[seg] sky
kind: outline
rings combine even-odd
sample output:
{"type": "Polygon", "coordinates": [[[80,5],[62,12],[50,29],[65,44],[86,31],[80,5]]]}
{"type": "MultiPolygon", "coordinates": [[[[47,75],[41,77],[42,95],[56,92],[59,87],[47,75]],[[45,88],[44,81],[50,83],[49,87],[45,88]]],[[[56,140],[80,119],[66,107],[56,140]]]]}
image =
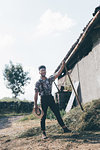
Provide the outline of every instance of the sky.
{"type": "MultiPolygon", "coordinates": [[[[34,89],[35,83],[40,77],[38,70],[39,65],[46,65],[47,69],[47,77],[53,74],[56,69],[63,59],[71,47],[74,43],[79,37],[79,36],[83,31],[83,29],[87,24],[91,18],[93,18],[92,14],[97,6],[100,5],[100,0],[83,0],[85,1],[78,0],[72,1],[74,0],[0,0],[0,99],[4,97],[12,97],[11,90],[6,88],[6,84],[3,78],[3,72],[6,64],[9,64],[9,61],[11,61],[15,64],[20,63],[23,67],[25,71],[28,71],[31,78],[30,84],[25,87],[25,94],[17,97],[21,99],[25,99],[33,101],[34,93],[34,89]]],[[[53,84],[53,95],[57,91],[53,84]]]]}

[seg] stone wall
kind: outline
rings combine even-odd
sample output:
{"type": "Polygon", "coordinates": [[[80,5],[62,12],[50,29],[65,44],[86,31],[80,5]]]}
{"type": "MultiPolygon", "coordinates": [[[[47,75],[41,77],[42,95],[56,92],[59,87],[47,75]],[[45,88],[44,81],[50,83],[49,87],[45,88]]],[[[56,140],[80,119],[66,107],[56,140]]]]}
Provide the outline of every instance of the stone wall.
{"type": "Polygon", "coordinates": [[[5,102],[1,101],[0,104],[0,113],[14,113],[12,112],[17,113],[28,113],[32,112],[34,104],[34,102],[29,102],[17,101],[13,102],[15,101],[7,102],[5,102]]]}

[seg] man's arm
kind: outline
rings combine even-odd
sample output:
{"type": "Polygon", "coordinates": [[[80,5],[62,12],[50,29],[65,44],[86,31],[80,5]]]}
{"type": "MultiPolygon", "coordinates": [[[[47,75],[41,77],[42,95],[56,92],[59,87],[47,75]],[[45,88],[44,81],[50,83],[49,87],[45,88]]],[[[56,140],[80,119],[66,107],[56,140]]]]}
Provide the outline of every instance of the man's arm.
{"type": "Polygon", "coordinates": [[[57,73],[54,74],[55,78],[55,79],[59,77],[59,76],[62,72],[64,68],[65,62],[63,59],[62,64],[60,68],[57,73]]]}
{"type": "Polygon", "coordinates": [[[38,108],[37,104],[38,96],[38,91],[35,91],[34,100],[34,108],[37,109],[38,108]]]}

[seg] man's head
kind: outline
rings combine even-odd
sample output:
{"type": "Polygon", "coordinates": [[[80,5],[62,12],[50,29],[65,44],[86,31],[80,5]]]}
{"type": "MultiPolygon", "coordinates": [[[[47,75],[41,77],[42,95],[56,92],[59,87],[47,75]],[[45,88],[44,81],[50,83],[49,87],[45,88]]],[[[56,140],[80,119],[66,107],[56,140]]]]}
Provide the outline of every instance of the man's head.
{"type": "Polygon", "coordinates": [[[43,78],[44,76],[45,78],[46,72],[46,67],[43,65],[42,64],[39,68],[39,72],[43,78]]]}

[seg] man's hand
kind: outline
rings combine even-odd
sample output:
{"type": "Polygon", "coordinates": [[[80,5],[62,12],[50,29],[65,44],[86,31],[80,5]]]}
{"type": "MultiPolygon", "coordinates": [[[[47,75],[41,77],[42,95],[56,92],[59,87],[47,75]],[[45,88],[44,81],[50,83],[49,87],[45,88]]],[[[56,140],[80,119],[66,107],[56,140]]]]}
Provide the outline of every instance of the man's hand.
{"type": "Polygon", "coordinates": [[[63,59],[62,64],[59,70],[58,71],[55,75],[55,79],[59,77],[59,76],[62,72],[64,68],[65,64],[65,59],[64,61],[63,59]]]}
{"type": "Polygon", "coordinates": [[[36,104],[35,107],[33,109],[33,114],[35,111],[35,115],[36,113],[39,117],[41,114],[42,113],[43,115],[43,112],[41,112],[41,110],[36,104]]]}
{"type": "Polygon", "coordinates": [[[64,68],[65,62],[65,60],[62,61],[62,65],[64,68]]]}
{"type": "Polygon", "coordinates": [[[38,105],[36,103],[34,106],[35,111],[37,111],[38,107],[38,105]]]}
{"type": "Polygon", "coordinates": [[[32,113],[37,112],[38,108],[38,105],[34,105],[32,113]]]}

